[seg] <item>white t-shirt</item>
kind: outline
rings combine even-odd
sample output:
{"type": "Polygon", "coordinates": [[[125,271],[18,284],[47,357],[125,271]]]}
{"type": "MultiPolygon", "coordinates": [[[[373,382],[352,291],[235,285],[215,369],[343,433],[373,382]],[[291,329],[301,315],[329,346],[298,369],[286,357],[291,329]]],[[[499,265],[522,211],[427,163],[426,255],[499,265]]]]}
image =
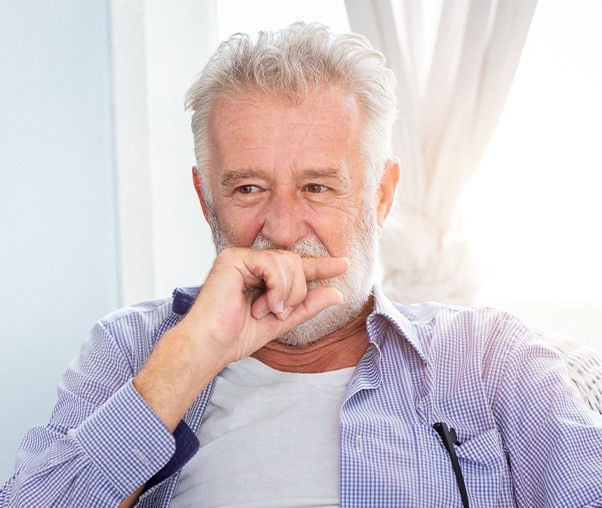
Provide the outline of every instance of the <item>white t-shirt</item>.
{"type": "Polygon", "coordinates": [[[286,373],[273,369],[253,358],[247,358],[229,366],[219,374],[198,435],[202,447],[183,469],[170,507],[232,507],[330,507],[339,505],[340,411],[346,389],[354,369],[349,368],[317,374],[286,373]]]}

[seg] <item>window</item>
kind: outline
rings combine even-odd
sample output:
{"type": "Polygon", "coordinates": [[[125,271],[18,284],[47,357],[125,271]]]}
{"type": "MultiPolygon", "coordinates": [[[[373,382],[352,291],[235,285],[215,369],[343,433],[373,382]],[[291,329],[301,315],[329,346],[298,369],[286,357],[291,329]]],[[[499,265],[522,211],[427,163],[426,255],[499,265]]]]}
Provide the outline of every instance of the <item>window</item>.
{"type": "Polygon", "coordinates": [[[594,0],[578,0],[569,4],[560,0],[547,0],[538,4],[518,69],[503,114],[482,161],[460,203],[466,232],[485,268],[486,275],[478,303],[505,307],[526,321],[569,335],[602,350],[602,267],[602,242],[601,238],[602,204],[599,194],[602,187],[602,123],[602,33],[599,29],[599,21],[602,17],[602,4],[594,0]]]}
{"type": "Polygon", "coordinates": [[[275,0],[218,0],[217,6],[218,28],[218,39],[223,40],[235,33],[242,32],[255,36],[258,31],[279,29],[297,21],[315,21],[323,23],[330,27],[335,33],[349,32],[349,27],[344,0],[305,0],[298,2],[275,0]]]}

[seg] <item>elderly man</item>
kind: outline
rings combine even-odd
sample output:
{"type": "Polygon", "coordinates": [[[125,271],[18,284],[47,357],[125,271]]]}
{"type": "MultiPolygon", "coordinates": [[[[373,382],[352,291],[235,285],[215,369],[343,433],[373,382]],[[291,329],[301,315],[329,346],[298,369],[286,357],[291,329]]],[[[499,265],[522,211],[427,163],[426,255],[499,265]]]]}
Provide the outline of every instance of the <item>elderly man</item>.
{"type": "Polygon", "coordinates": [[[256,43],[239,34],[221,45],[188,93],[198,166],[192,173],[202,209],[213,233],[218,256],[202,288],[177,289],[170,300],[146,302],[102,318],[61,382],[57,404],[48,424],[29,430],[18,454],[17,470],[0,495],[0,506],[244,506],[248,507],[353,506],[602,506],[602,417],[586,409],[562,375],[562,362],[514,319],[496,311],[452,308],[434,304],[403,306],[390,303],[373,283],[379,232],[390,208],[398,178],[399,166],[390,153],[391,128],[396,108],[394,77],[364,38],[353,34],[335,37],[324,26],[296,24],[277,33],[262,33],[256,43]]]}

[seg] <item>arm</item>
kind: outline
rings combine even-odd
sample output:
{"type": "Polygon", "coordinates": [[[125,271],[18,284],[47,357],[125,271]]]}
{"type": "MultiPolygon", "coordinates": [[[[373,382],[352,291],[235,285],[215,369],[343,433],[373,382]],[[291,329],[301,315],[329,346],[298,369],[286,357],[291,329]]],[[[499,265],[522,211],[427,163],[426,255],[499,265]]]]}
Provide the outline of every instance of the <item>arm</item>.
{"type": "Polygon", "coordinates": [[[0,490],[0,506],[47,506],[60,505],[87,506],[91,505],[115,506],[141,482],[153,475],[167,462],[175,449],[173,436],[135,390],[131,382],[132,373],[130,362],[107,329],[100,323],[94,327],[79,356],[69,367],[59,386],[59,398],[49,422],[29,430],[17,454],[17,466],[13,478],[0,490]]]}
{"type": "Polygon", "coordinates": [[[522,327],[520,338],[509,345],[511,349],[505,363],[505,370],[494,409],[510,461],[516,498],[520,506],[602,506],[602,415],[593,412],[583,404],[576,390],[566,376],[564,363],[557,353],[538,341],[531,332],[522,327]]]}
{"type": "Polygon", "coordinates": [[[0,507],[23,504],[48,505],[64,502],[74,505],[131,506],[146,481],[164,466],[176,449],[172,433],[190,406],[215,375],[229,363],[248,356],[268,342],[315,315],[323,309],[340,301],[342,295],[335,289],[321,287],[307,292],[306,281],[337,276],[349,267],[346,259],[303,259],[290,252],[225,249],[217,259],[198,298],[184,319],[162,336],[146,363],[132,380],[136,370],[103,326],[97,326],[81,355],[63,378],[59,399],[50,422],[29,432],[19,452],[17,472],[0,491],[0,507]]]}

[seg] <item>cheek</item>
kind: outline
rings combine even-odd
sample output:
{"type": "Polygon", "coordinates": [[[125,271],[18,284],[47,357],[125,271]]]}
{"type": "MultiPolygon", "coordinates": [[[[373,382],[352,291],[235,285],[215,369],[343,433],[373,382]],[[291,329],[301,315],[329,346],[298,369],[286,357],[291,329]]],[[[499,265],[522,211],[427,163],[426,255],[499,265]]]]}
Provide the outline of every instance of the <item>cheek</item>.
{"type": "Polygon", "coordinates": [[[326,247],[332,257],[348,256],[350,245],[354,238],[360,234],[359,230],[361,221],[360,216],[355,214],[354,210],[349,209],[344,212],[331,210],[322,212],[309,223],[310,228],[318,238],[326,247]]]}
{"type": "Polygon", "coordinates": [[[243,210],[224,210],[222,214],[218,214],[221,218],[219,222],[220,228],[225,235],[230,244],[239,247],[249,247],[253,242],[256,237],[261,231],[263,222],[260,214],[255,211],[243,210]]]}

